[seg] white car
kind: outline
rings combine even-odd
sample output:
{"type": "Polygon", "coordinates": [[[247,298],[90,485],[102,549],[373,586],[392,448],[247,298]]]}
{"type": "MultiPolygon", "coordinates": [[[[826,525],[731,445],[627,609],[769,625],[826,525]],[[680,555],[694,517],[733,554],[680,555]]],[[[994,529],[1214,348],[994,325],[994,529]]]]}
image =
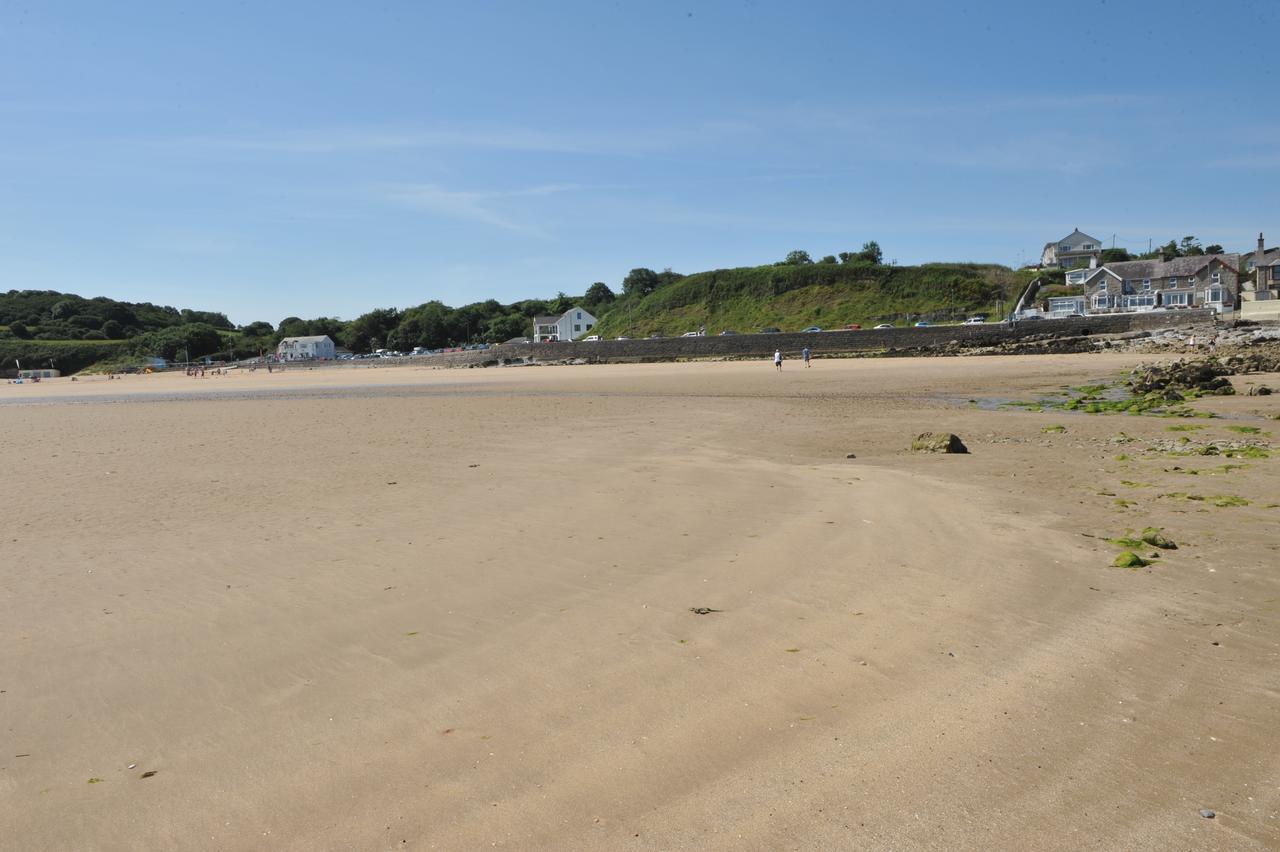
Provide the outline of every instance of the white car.
{"type": "Polygon", "coordinates": [[[696,331],[690,331],[683,334],[682,337],[696,337],[700,336],[700,333],[696,331]]]}
{"type": "Polygon", "coordinates": [[[598,335],[589,335],[583,338],[583,342],[601,341],[601,337],[598,335]]]}
{"type": "Polygon", "coordinates": [[[982,316],[973,316],[966,319],[962,324],[968,325],[985,324],[986,318],[982,316]]]}

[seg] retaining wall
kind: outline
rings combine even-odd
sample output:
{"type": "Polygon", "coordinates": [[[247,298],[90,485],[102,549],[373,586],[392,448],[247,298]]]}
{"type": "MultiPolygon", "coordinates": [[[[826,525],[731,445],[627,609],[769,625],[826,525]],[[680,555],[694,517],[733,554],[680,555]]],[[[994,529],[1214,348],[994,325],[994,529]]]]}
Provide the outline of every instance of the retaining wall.
{"type": "Polygon", "coordinates": [[[594,361],[657,361],[690,358],[739,357],[768,357],[779,348],[788,359],[795,359],[806,345],[815,354],[854,354],[892,351],[905,352],[941,347],[954,342],[974,346],[996,345],[1030,337],[1094,335],[1197,325],[1212,325],[1217,321],[1214,311],[1197,309],[1102,315],[1006,323],[857,330],[810,333],[745,334],[726,336],[516,344],[502,344],[479,350],[404,359],[414,365],[453,367],[521,359],[545,361],[575,359],[594,361]]]}

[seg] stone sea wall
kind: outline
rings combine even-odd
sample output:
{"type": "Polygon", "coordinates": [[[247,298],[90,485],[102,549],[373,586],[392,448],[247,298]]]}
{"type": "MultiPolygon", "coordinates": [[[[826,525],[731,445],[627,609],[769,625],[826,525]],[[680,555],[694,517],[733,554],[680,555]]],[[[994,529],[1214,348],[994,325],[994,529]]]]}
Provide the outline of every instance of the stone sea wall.
{"type": "Polygon", "coordinates": [[[768,357],[779,348],[787,359],[795,359],[806,345],[814,355],[903,354],[955,346],[983,347],[1049,336],[1073,337],[1191,326],[1213,326],[1217,318],[1212,310],[1185,310],[1106,315],[975,325],[940,326],[805,333],[748,334],[725,336],[549,343],[503,344],[479,350],[404,359],[414,365],[452,367],[525,360],[552,361],[580,359],[592,362],[634,362],[726,357],[768,357]]]}

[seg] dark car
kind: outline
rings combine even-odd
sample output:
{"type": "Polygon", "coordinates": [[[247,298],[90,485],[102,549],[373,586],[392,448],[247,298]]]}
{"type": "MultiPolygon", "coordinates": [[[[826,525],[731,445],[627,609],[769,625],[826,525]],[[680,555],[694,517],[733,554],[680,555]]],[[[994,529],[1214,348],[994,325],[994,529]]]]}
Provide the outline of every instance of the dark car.
{"type": "Polygon", "coordinates": [[[731,330],[724,330],[719,333],[719,336],[728,336],[737,335],[738,332],[731,330]]]}
{"type": "Polygon", "coordinates": [[[760,333],[769,334],[776,333],[780,333],[781,329],[774,327],[766,327],[760,329],[760,333]]]}

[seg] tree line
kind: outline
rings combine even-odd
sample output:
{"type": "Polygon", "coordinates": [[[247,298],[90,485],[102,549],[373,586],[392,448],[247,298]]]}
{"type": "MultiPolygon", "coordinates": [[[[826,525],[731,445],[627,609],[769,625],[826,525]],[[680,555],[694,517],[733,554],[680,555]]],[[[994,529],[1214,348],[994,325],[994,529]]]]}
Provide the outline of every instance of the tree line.
{"type": "MultiPolygon", "coordinates": [[[[272,352],[284,337],[325,335],[352,352],[361,353],[381,348],[406,351],[419,347],[433,349],[478,342],[498,343],[531,335],[534,316],[559,315],[579,304],[600,318],[610,310],[630,309],[645,298],[687,277],[668,268],[658,271],[640,266],[627,272],[617,292],[605,282],[593,282],[580,297],[559,292],[554,299],[529,299],[507,304],[492,299],[452,308],[437,300],[406,308],[377,308],[348,321],[333,317],[302,318],[290,315],[276,324],[260,320],[236,327],[223,313],[123,302],[104,297],[90,298],[54,291],[12,290],[0,295],[0,338],[39,341],[128,341],[127,350],[138,355],[151,355],[171,360],[186,357],[243,357],[272,352]]],[[[881,264],[881,247],[871,240],[859,251],[821,257],[819,264],[881,264]]],[[[815,264],[807,252],[796,250],[777,266],[815,264]]]]}
{"type": "Polygon", "coordinates": [[[1172,239],[1167,243],[1156,247],[1149,252],[1134,254],[1123,248],[1108,248],[1101,251],[1100,262],[1104,264],[1134,260],[1159,260],[1165,262],[1181,257],[1186,257],[1223,254],[1226,250],[1219,244],[1202,245],[1194,235],[1188,235],[1179,240],[1172,239]]]}
{"type": "Polygon", "coordinates": [[[129,340],[151,332],[188,324],[203,324],[219,330],[233,330],[234,326],[224,314],[143,303],[127,303],[104,297],[88,298],[56,291],[11,290],[0,295],[0,326],[7,327],[8,336],[20,339],[49,340],[129,340]]]}

